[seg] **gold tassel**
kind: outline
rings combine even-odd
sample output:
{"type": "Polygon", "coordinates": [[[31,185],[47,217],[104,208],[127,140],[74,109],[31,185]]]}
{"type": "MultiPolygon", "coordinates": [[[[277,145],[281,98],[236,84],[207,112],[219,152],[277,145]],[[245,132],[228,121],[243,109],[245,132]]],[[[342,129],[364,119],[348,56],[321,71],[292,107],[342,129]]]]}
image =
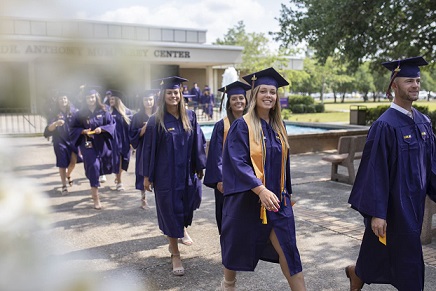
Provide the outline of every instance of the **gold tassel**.
{"type": "Polygon", "coordinates": [[[260,219],[262,220],[262,224],[267,224],[267,219],[266,210],[264,206],[261,206],[260,213],[260,219]]]}

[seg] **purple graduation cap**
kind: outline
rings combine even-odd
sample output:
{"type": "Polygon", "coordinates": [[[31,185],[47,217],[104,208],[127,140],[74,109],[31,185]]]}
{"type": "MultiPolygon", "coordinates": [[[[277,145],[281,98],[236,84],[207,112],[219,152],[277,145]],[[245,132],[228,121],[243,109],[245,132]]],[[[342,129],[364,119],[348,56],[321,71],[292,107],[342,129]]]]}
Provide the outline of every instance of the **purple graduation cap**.
{"type": "Polygon", "coordinates": [[[273,68],[271,67],[264,70],[244,76],[243,78],[247,83],[251,84],[251,87],[254,88],[258,86],[259,85],[272,85],[276,87],[277,88],[288,85],[290,84],[273,68]]]}
{"type": "Polygon", "coordinates": [[[224,93],[225,93],[229,96],[239,94],[245,95],[247,91],[251,89],[250,85],[247,84],[240,81],[236,81],[223,87],[217,90],[224,93]]]}
{"type": "Polygon", "coordinates": [[[420,77],[420,66],[428,65],[428,62],[421,56],[417,57],[414,57],[401,60],[397,60],[388,62],[381,63],[384,67],[391,71],[391,79],[395,73],[395,77],[412,77],[410,78],[420,77]]]}
{"type": "Polygon", "coordinates": [[[415,78],[420,77],[420,66],[428,65],[428,62],[421,56],[417,56],[419,57],[414,57],[401,60],[397,60],[388,62],[381,63],[384,67],[391,71],[391,79],[388,87],[386,92],[386,96],[392,101],[392,95],[390,91],[393,82],[396,77],[402,77],[415,78]]]}
{"type": "MultiPolygon", "coordinates": [[[[250,90],[251,88],[251,86],[247,84],[240,81],[236,81],[234,82],[229,84],[223,87],[218,89],[218,91],[223,92],[223,94],[227,94],[228,98],[233,95],[237,95],[241,94],[245,96],[246,96],[246,91],[250,90]]],[[[221,99],[220,110],[221,110],[224,98],[221,99]]]]}
{"type": "Polygon", "coordinates": [[[177,89],[181,88],[182,83],[188,81],[187,79],[176,76],[170,76],[172,77],[168,77],[160,79],[159,78],[161,89],[161,90],[168,89],[177,89]]]}

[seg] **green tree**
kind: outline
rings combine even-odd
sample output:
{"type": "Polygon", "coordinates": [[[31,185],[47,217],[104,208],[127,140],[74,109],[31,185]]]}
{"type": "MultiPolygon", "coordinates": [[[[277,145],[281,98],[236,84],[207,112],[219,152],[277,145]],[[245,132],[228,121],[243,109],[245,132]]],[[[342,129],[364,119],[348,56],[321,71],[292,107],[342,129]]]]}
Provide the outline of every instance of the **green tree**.
{"type": "Polygon", "coordinates": [[[360,92],[364,94],[363,98],[365,102],[368,101],[368,93],[370,92],[374,92],[375,90],[374,80],[373,76],[370,72],[369,62],[364,62],[357,70],[354,76],[355,82],[355,89],[360,92]]]}
{"type": "Polygon", "coordinates": [[[278,20],[281,28],[279,32],[272,33],[276,41],[281,41],[283,46],[305,42],[316,50],[316,56],[323,64],[329,56],[337,57],[357,69],[358,65],[368,59],[379,62],[386,60],[422,55],[429,60],[436,59],[436,51],[434,47],[436,40],[435,20],[436,16],[436,0],[365,0],[361,1],[351,0],[289,0],[289,6],[282,4],[278,20]]]}
{"type": "MultiPolygon", "coordinates": [[[[273,54],[268,46],[269,40],[264,33],[247,33],[245,29],[245,25],[243,21],[239,21],[233,28],[228,29],[228,32],[224,35],[223,39],[218,38],[214,44],[223,45],[232,45],[244,47],[242,54],[242,63],[236,67],[241,71],[241,75],[245,75],[257,71],[273,66],[279,70],[286,68],[286,60],[283,54],[273,54]]],[[[283,50],[279,52],[285,52],[283,50]]]]}

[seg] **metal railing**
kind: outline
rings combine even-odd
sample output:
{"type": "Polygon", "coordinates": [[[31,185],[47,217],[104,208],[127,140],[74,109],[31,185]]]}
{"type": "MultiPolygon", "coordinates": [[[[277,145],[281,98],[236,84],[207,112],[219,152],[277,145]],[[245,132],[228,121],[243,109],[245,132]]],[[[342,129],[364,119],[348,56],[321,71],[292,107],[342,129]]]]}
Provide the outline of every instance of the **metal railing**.
{"type": "Polygon", "coordinates": [[[29,113],[27,108],[0,108],[0,134],[4,135],[43,134],[44,130],[46,126],[47,122],[45,117],[38,114],[29,113]]]}

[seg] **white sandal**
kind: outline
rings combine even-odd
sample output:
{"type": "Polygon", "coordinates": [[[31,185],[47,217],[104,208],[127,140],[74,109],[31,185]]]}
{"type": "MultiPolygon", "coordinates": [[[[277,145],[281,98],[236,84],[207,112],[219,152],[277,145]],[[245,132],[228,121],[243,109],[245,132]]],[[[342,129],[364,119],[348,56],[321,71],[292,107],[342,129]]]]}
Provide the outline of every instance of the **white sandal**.
{"type": "Polygon", "coordinates": [[[118,183],[116,186],[116,190],[119,191],[124,191],[125,189],[122,183],[118,183]]]}
{"type": "Polygon", "coordinates": [[[232,280],[234,281],[227,281],[224,277],[223,280],[221,282],[220,290],[223,291],[236,291],[236,285],[235,287],[236,279],[232,280]]]}
{"type": "Polygon", "coordinates": [[[173,262],[173,258],[178,257],[180,257],[179,258],[181,262],[180,256],[181,258],[180,252],[176,253],[173,253],[170,247],[170,245],[168,249],[171,254],[171,262],[173,267],[172,274],[176,276],[183,276],[184,274],[184,267],[182,266],[178,267],[174,267],[173,262]]]}

